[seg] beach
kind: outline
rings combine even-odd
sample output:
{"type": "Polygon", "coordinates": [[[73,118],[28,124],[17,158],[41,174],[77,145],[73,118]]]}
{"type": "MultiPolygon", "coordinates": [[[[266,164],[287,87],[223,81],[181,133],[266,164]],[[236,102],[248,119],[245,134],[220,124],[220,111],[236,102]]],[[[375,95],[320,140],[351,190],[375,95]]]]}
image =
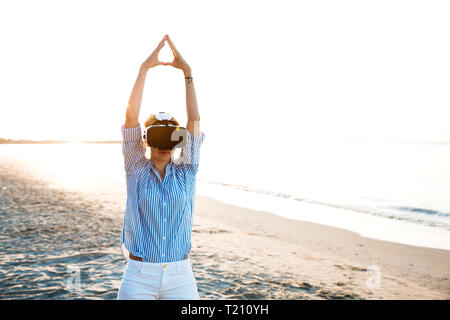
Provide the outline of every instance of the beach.
{"type": "MultiPolygon", "coordinates": [[[[242,208],[210,198],[197,195],[195,205],[191,260],[201,299],[450,299],[450,251],[412,246],[366,238],[349,231],[318,224],[284,218],[272,213],[242,208]]],[[[0,299],[115,299],[126,262],[120,252],[120,233],[125,204],[122,197],[116,200],[74,191],[62,190],[51,186],[47,181],[31,176],[21,164],[13,159],[2,156],[0,160],[0,273],[0,299]]]]}
{"type": "Polygon", "coordinates": [[[295,299],[450,299],[450,251],[404,245],[366,238],[352,232],[322,225],[283,218],[271,213],[251,210],[234,206],[209,198],[197,196],[197,202],[193,240],[196,255],[204,257],[197,262],[197,271],[203,271],[198,274],[232,291],[241,291],[244,298],[295,299]],[[228,273],[227,278],[213,276],[228,273]]]}

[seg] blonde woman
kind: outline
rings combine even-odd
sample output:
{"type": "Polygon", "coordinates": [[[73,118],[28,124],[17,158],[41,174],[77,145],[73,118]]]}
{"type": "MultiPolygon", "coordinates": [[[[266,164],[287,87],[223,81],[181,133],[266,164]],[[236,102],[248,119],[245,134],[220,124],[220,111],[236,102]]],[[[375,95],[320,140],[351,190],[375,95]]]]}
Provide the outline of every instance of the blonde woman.
{"type": "MultiPolygon", "coordinates": [[[[127,187],[127,200],[121,239],[121,248],[127,259],[127,263],[118,293],[118,299],[199,299],[197,284],[191,267],[190,252],[195,195],[196,175],[198,170],[200,147],[205,137],[204,133],[200,131],[200,115],[198,110],[191,69],[174,45],[169,36],[165,36],[147,60],[142,63],[127,107],[125,123],[121,127],[123,138],[122,147],[127,187]],[[138,120],[145,80],[148,70],[159,65],[171,66],[183,71],[185,80],[187,120],[185,141],[180,158],[174,160],[174,150],[162,150],[148,145],[148,139],[142,140],[143,134],[138,120]],[[158,61],[158,55],[167,40],[174,56],[174,61],[166,63],[158,61]],[[145,157],[146,147],[151,147],[151,159],[145,157]]],[[[168,113],[160,112],[149,117],[145,123],[145,133],[153,126],[161,124],[179,126],[179,122],[168,113]]]]}

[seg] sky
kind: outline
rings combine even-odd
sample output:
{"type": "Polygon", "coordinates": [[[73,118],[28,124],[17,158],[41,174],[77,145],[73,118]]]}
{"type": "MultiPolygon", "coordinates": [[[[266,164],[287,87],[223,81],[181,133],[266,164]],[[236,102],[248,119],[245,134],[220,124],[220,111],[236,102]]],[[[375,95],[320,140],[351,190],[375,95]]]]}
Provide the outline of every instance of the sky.
{"type": "MultiPolygon", "coordinates": [[[[223,146],[249,148],[291,147],[293,142],[336,141],[450,141],[450,1],[395,1],[194,1],[17,1],[0,1],[1,58],[0,63],[0,137],[9,139],[100,140],[120,140],[127,104],[141,64],[152,52],[167,33],[192,69],[201,120],[201,129],[209,140],[223,146]]],[[[139,121],[142,125],[149,115],[161,111],[169,112],[185,126],[186,120],[185,85],[182,71],[169,66],[158,66],[148,71],[139,121]]],[[[159,57],[164,61],[171,60],[167,44],[159,57]]]]}

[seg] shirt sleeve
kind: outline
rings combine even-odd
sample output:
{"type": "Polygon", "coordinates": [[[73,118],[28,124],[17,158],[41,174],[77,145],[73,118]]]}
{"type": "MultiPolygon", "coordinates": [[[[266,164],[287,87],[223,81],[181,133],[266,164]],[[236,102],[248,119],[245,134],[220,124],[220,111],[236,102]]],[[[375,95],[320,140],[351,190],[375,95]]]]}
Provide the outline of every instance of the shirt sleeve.
{"type": "Polygon", "coordinates": [[[195,176],[197,173],[199,165],[200,148],[205,138],[205,133],[202,131],[200,131],[201,135],[195,135],[191,134],[187,129],[186,132],[186,144],[182,147],[182,151],[180,159],[182,168],[188,175],[195,176]]]}
{"type": "Polygon", "coordinates": [[[124,158],[124,167],[127,175],[129,175],[135,171],[139,166],[145,158],[146,147],[142,138],[140,123],[138,126],[133,128],[125,128],[123,124],[121,128],[123,138],[122,143],[122,151],[124,158]]]}

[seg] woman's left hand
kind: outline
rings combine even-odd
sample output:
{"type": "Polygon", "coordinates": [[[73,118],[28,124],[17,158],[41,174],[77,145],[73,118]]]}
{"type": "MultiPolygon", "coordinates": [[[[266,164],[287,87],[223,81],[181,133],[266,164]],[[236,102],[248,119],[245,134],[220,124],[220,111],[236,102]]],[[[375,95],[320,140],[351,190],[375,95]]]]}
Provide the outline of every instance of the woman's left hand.
{"type": "Polygon", "coordinates": [[[176,48],[171,40],[167,34],[167,41],[172,51],[174,56],[174,60],[171,62],[165,63],[165,65],[170,65],[174,67],[182,70],[185,74],[189,74],[190,76],[191,69],[189,65],[187,63],[183,58],[180,53],[176,48]]]}

